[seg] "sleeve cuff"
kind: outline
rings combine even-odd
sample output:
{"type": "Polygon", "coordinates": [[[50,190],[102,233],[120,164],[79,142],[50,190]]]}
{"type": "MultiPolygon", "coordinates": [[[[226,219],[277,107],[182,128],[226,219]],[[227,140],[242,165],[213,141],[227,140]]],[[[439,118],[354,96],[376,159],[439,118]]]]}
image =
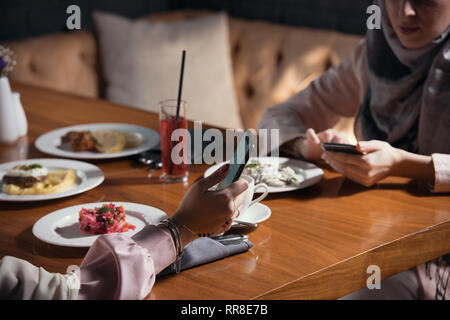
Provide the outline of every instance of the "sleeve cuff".
{"type": "Polygon", "coordinates": [[[156,275],[162,270],[175,261],[176,257],[176,251],[172,236],[169,232],[158,226],[152,225],[148,225],[138,233],[132,237],[135,242],[142,247],[147,249],[152,257],[158,257],[154,259],[155,273],[156,275]]]}
{"type": "Polygon", "coordinates": [[[432,189],[433,192],[438,193],[443,193],[450,192],[450,155],[446,154],[440,154],[436,153],[431,155],[433,162],[434,169],[435,173],[435,179],[434,186],[432,189]]]}

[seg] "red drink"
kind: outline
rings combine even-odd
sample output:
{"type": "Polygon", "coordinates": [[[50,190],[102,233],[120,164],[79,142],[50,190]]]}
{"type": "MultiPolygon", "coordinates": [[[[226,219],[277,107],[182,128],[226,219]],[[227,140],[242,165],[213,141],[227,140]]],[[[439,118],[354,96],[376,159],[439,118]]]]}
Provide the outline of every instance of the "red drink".
{"type": "Polygon", "coordinates": [[[165,181],[169,182],[186,181],[188,174],[188,138],[187,121],[184,115],[185,104],[181,110],[177,120],[176,115],[176,107],[172,105],[168,105],[169,102],[173,103],[173,100],[164,101],[165,105],[160,106],[160,139],[162,163],[162,169],[163,173],[162,178],[165,181]],[[176,141],[172,141],[172,135],[175,130],[177,130],[173,139],[176,141]]]}

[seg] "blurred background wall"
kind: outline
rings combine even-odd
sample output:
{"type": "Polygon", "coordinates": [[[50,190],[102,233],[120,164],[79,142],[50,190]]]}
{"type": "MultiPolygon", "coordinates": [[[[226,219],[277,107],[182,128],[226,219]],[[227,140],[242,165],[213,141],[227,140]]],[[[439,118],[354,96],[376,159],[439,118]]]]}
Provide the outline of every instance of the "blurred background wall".
{"type": "Polygon", "coordinates": [[[171,2],[178,8],[202,8],[218,10],[226,10],[230,15],[247,19],[255,19],[268,21],[295,26],[302,26],[323,29],[331,29],[354,34],[364,34],[367,29],[365,22],[366,10],[373,0],[175,0],[171,2]]]}
{"type": "Polygon", "coordinates": [[[67,30],[65,26],[67,17],[66,8],[70,5],[75,4],[81,7],[82,29],[91,29],[93,25],[91,15],[92,11],[97,10],[112,12],[131,18],[136,18],[150,13],[183,9],[205,9],[226,11],[232,16],[248,19],[261,20],[295,26],[303,26],[322,29],[330,29],[353,34],[364,34],[366,29],[364,17],[368,6],[373,0],[217,0],[0,0],[0,41],[8,41],[67,30]]]}

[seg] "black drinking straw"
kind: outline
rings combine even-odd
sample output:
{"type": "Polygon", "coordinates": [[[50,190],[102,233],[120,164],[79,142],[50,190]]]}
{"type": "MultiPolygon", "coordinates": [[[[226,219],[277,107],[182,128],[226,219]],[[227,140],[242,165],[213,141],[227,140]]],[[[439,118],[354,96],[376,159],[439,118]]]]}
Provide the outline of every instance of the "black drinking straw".
{"type": "Polygon", "coordinates": [[[178,98],[177,103],[176,120],[178,120],[181,101],[182,88],[183,82],[184,68],[186,52],[187,51],[183,50],[182,55],[182,60],[180,78],[179,83],[178,98]]]}
{"type": "MultiPolygon", "coordinates": [[[[180,77],[179,84],[178,97],[177,101],[176,120],[175,118],[176,122],[177,123],[179,116],[180,107],[181,101],[182,87],[183,83],[184,67],[186,51],[184,50],[183,49],[182,56],[182,60],[180,77]]],[[[172,174],[173,168],[171,160],[169,163],[169,174],[172,174]]]]}

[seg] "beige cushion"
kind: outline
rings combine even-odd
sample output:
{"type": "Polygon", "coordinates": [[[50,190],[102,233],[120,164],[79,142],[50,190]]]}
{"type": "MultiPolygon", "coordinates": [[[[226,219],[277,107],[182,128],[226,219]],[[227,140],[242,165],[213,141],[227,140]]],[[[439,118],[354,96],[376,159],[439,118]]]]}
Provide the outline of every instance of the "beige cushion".
{"type": "Polygon", "coordinates": [[[187,117],[192,120],[201,120],[206,123],[223,127],[242,127],[238,106],[234,91],[229,42],[227,14],[215,14],[202,18],[170,22],[133,21],[116,15],[105,13],[95,13],[94,17],[99,37],[100,50],[106,85],[106,98],[114,102],[152,111],[158,111],[157,103],[163,99],[177,99],[181,61],[181,54],[183,49],[187,50],[183,87],[182,98],[188,102],[187,117]]]}
{"type": "Polygon", "coordinates": [[[349,35],[327,30],[318,30],[286,26],[259,21],[249,21],[238,19],[233,19],[230,24],[231,44],[233,52],[232,56],[235,79],[236,92],[240,107],[241,116],[245,127],[256,127],[258,121],[266,109],[287,99],[294,94],[308,86],[311,81],[319,77],[331,67],[338,65],[354,48],[362,37],[349,35]]]}
{"type": "Polygon", "coordinates": [[[12,80],[17,81],[90,97],[98,97],[99,93],[99,79],[97,51],[97,46],[93,34],[86,31],[82,31],[73,33],[48,35],[5,44],[12,49],[16,55],[17,64],[10,76],[12,80]]]}
{"type": "MultiPolygon", "coordinates": [[[[255,128],[263,112],[268,108],[287,99],[291,96],[304,88],[313,80],[320,76],[331,67],[336,66],[350,53],[361,39],[361,36],[349,35],[328,30],[317,30],[308,28],[287,26],[263,21],[257,21],[234,18],[229,18],[229,24],[230,46],[233,65],[234,84],[239,106],[240,115],[244,128],[255,128]]],[[[211,14],[211,11],[199,10],[183,10],[151,14],[144,18],[151,21],[174,21],[201,17],[211,14]]],[[[343,119],[334,127],[340,131],[353,131],[353,119],[343,119]]]]}

